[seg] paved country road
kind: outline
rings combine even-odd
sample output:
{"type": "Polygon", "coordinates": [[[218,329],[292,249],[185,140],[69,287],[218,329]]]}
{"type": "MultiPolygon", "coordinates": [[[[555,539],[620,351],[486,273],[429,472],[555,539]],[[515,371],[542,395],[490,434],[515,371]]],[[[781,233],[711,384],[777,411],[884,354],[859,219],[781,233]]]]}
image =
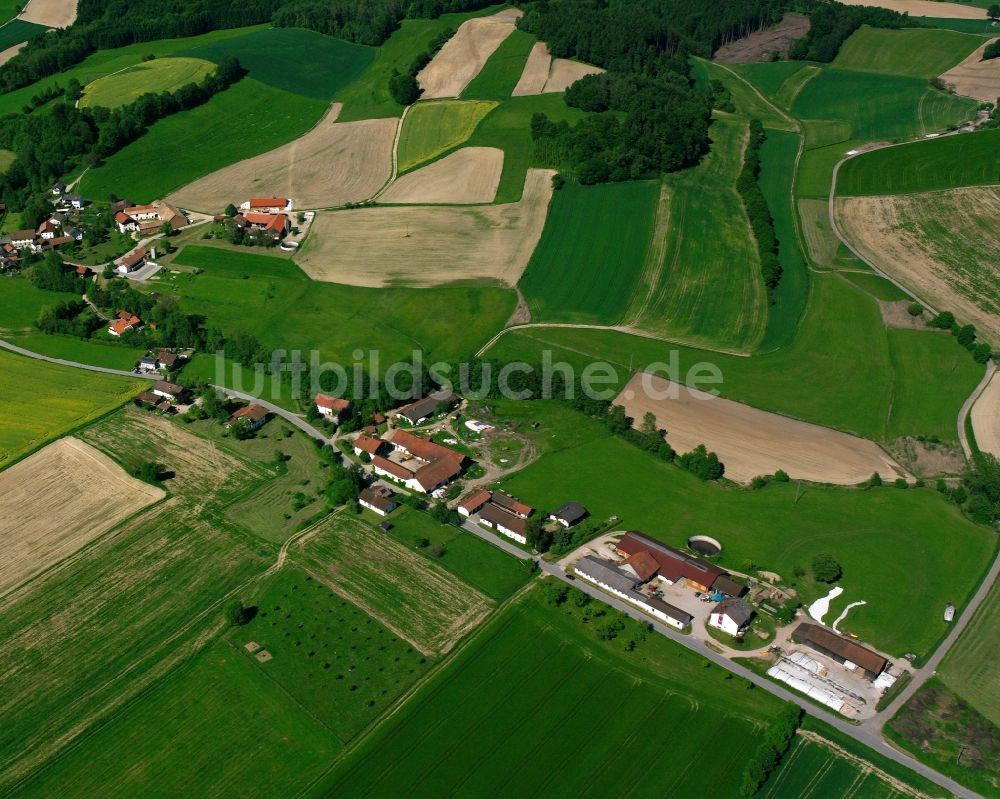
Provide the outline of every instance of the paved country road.
{"type": "MultiPolygon", "coordinates": [[[[984,799],[979,795],[889,745],[880,735],[881,724],[929,677],[958,637],[1000,573],[1000,555],[996,560],[987,576],[945,640],[923,668],[915,673],[910,685],[887,709],[874,718],[883,720],[877,725],[854,725],[817,707],[806,700],[706,647],[703,643],[647,616],[634,607],[582,580],[571,580],[560,567],[537,558],[502,538],[467,520],[462,523],[464,529],[522,560],[535,559],[543,572],[572,585],[584,592],[632,617],[651,624],[654,630],[723,668],[781,699],[796,704],[808,714],[820,719],[886,757],[912,770],[963,799],[984,799]]],[[[160,379],[159,375],[145,375],[50,357],[22,348],[0,339],[0,347],[26,357],[70,367],[133,378],[160,379]]],[[[292,412],[249,394],[215,386],[229,397],[256,402],[314,438],[330,441],[323,433],[292,412]]]]}

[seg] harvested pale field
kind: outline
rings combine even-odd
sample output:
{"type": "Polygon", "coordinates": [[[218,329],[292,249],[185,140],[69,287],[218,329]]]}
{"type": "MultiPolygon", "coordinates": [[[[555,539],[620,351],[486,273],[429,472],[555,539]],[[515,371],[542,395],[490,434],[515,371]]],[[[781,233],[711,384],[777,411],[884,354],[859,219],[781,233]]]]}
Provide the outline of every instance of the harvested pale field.
{"type": "Polygon", "coordinates": [[[298,543],[291,556],[315,576],[425,654],[448,651],[459,638],[484,620],[493,604],[487,597],[465,584],[433,561],[359,520],[341,514],[331,517],[298,543]]]}
{"type": "Polygon", "coordinates": [[[189,184],[167,197],[169,203],[208,214],[219,212],[229,203],[239,204],[252,196],[286,196],[293,199],[297,209],[322,208],[367,200],[375,194],[390,177],[392,168],[392,151],[398,120],[391,118],[336,123],[342,105],[336,102],[321,122],[303,136],[279,148],[221,169],[189,184]]]}
{"type": "Polygon", "coordinates": [[[1000,381],[999,372],[995,372],[989,384],[973,406],[971,412],[971,421],[977,445],[982,451],[991,453],[1000,459],[1000,381]]]}
{"type": "Polygon", "coordinates": [[[637,373],[614,402],[625,407],[626,413],[640,424],[647,412],[655,413],[659,427],[666,430],[668,443],[679,452],[688,452],[700,444],[717,453],[725,467],[725,477],[746,484],[755,476],[782,469],[794,479],[851,486],[865,480],[876,472],[889,479],[908,475],[893,459],[871,441],[827,428],[796,420],[692,389],[657,376],[637,373]]]}
{"type": "Polygon", "coordinates": [[[23,11],[17,17],[22,20],[55,28],[66,28],[73,24],[77,15],[77,0],[29,0],[23,11]]]}
{"type": "Polygon", "coordinates": [[[832,266],[836,257],[839,241],[830,227],[828,209],[828,200],[822,199],[804,199],[798,199],[798,208],[803,236],[805,240],[809,256],[814,262],[821,265],[832,266]]]}
{"type": "Polygon", "coordinates": [[[438,161],[400,177],[379,197],[379,201],[385,203],[435,204],[459,204],[492,203],[495,197],[503,169],[504,153],[502,149],[489,147],[467,147],[456,151],[438,161]]]}
{"type": "Polygon", "coordinates": [[[530,52],[521,75],[512,92],[512,97],[537,95],[542,93],[549,76],[550,67],[552,58],[547,44],[543,42],[536,42],[530,52]]]}
{"type": "Polygon", "coordinates": [[[165,496],[162,490],[131,477],[110,458],[76,438],[68,437],[55,442],[0,474],[0,584],[1,595],[69,555],[131,515],[165,496]]]}
{"type": "Polygon", "coordinates": [[[472,19],[463,23],[452,38],[447,41],[426,67],[418,73],[417,78],[423,91],[421,98],[426,99],[457,97],[480,72],[488,59],[515,28],[516,20],[524,13],[517,9],[506,9],[491,16],[472,19]]]}
{"type": "Polygon", "coordinates": [[[552,60],[548,78],[541,93],[556,93],[565,91],[568,87],[581,78],[593,74],[599,74],[604,72],[603,68],[567,59],[557,58],[552,60]]]}
{"type": "Polygon", "coordinates": [[[835,205],[840,231],[864,258],[926,300],[932,307],[951,310],[962,323],[974,323],[987,340],[1000,341],[1000,231],[995,224],[1000,212],[1000,189],[993,187],[973,187],[921,194],[838,198],[835,205]]]}
{"type": "Polygon", "coordinates": [[[377,207],[318,214],[296,263],[314,279],[352,285],[375,287],[394,285],[424,287],[469,280],[499,281],[512,287],[517,284],[540,238],[552,193],[552,170],[528,169],[521,201],[514,203],[467,208],[457,207],[377,207]]]}
{"type": "Polygon", "coordinates": [[[948,331],[941,331],[934,328],[928,328],[926,322],[927,316],[912,316],[908,311],[911,301],[907,300],[892,301],[878,300],[880,310],[884,324],[889,327],[946,333],[948,331]]]}
{"type": "Polygon", "coordinates": [[[25,41],[14,45],[0,52],[0,66],[7,63],[10,60],[27,45],[27,41],[25,41]]]}
{"type": "Polygon", "coordinates": [[[769,27],[723,45],[714,54],[712,61],[724,63],[747,63],[773,60],[773,54],[778,53],[783,58],[787,58],[792,41],[806,35],[810,27],[809,18],[803,14],[786,13],[778,23],[769,27]]]}
{"type": "Polygon", "coordinates": [[[934,0],[840,0],[844,5],[855,6],[871,6],[884,8],[901,13],[907,13],[912,17],[925,17],[949,19],[969,19],[982,20],[986,19],[985,9],[948,2],[938,2],[934,0]]]}
{"type": "Polygon", "coordinates": [[[1000,59],[982,60],[983,52],[988,45],[998,40],[992,39],[978,48],[963,61],[939,77],[957,94],[974,98],[986,102],[995,103],[1000,93],[1000,59]]]}

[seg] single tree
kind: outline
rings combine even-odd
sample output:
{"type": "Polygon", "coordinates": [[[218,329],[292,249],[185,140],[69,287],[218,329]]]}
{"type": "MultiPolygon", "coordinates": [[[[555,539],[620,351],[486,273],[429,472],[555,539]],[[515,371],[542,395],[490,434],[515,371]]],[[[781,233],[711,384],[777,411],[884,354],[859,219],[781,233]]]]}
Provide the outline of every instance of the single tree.
{"type": "Polygon", "coordinates": [[[236,206],[230,202],[226,207],[224,212],[225,216],[232,218],[238,213],[236,206]]]}
{"type": "Polygon", "coordinates": [[[831,555],[823,553],[816,556],[812,562],[812,569],[814,578],[819,582],[830,583],[836,582],[842,575],[842,567],[831,555]]]}
{"type": "Polygon", "coordinates": [[[242,626],[247,620],[247,610],[241,600],[234,600],[226,606],[226,616],[227,620],[231,626],[242,626]]]}
{"type": "Polygon", "coordinates": [[[989,6],[986,13],[989,19],[995,21],[1000,19],[1000,4],[993,3],[989,6]]]}

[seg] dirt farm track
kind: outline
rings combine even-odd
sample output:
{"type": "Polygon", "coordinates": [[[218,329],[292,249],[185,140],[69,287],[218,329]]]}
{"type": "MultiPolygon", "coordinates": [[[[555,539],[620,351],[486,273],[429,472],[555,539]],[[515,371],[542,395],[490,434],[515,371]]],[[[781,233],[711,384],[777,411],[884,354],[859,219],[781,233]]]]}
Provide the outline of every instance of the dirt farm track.
{"type": "Polygon", "coordinates": [[[75,438],[69,437],[55,442],[0,474],[0,596],[66,557],[131,515],[165,496],[162,490],[131,477],[112,460],[89,445],[75,438]]]}
{"type": "Polygon", "coordinates": [[[858,484],[877,472],[885,479],[910,476],[892,458],[871,441],[827,428],[781,416],[685,387],[660,377],[637,373],[614,402],[624,406],[628,415],[640,426],[646,412],[654,412],[660,429],[666,429],[668,441],[677,452],[687,452],[702,443],[717,454],[725,466],[725,477],[747,484],[753,477],[783,469],[793,479],[844,485],[858,484]],[[669,390],[673,393],[668,398],[658,399],[669,390]]]}

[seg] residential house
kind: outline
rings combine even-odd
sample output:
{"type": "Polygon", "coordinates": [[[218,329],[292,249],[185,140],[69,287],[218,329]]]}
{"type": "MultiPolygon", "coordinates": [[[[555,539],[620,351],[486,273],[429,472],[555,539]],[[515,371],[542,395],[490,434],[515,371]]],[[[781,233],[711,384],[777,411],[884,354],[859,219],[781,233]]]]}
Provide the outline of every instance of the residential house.
{"type": "Polygon", "coordinates": [[[57,248],[65,245],[74,243],[74,239],[68,235],[63,235],[54,237],[43,242],[46,247],[53,248],[57,248]]]}
{"type": "Polygon", "coordinates": [[[75,194],[65,194],[63,197],[63,201],[73,208],[77,210],[83,209],[87,201],[82,196],[75,194]]]}
{"type": "Polygon", "coordinates": [[[270,214],[248,213],[241,216],[245,223],[242,227],[257,229],[272,234],[275,239],[280,238],[287,234],[291,226],[288,217],[284,214],[270,214]]]}
{"type": "Polygon", "coordinates": [[[140,318],[133,314],[123,310],[117,312],[117,318],[110,323],[108,329],[109,334],[117,337],[122,335],[126,332],[140,328],[142,325],[140,318]]]}
{"type": "Polygon", "coordinates": [[[721,575],[712,584],[711,589],[713,592],[720,593],[726,596],[739,598],[745,595],[748,590],[747,586],[735,580],[730,575],[721,575]]]}
{"type": "Polygon", "coordinates": [[[167,349],[160,348],[156,357],[157,365],[157,370],[172,370],[179,366],[183,359],[180,355],[167,349]]]}
{"type": "Polygon", "coordinates": [[[533,512],[534,508],[504,493],[498,491],[493,493],[491,500],[492,504],[496,505],[518,516],[523,519],[527,519],[533,512]]]}
{"type": "Polygon", "coordinates": [[[486,503],[489,502],[492,496],[491,492],[486,490],[479,490],[468,496],[460,502],[457,508],[457,512],[462,516],[469,517],[479,512],[486,503]]]}
{"type": "Polygon", "coordinates": [[[152,204],[138,205],[115,203],[112,207],[113,217],[121,233],[137,231],[144,233],[153,233],[158,231],[165,222],[169,224],[174,231],[187,225],[187,219],[179,210],[165,203],[160,202],[152,204]]]}
{"type": "Polygon", "coordinates": [[[38,249],[36,241],[36,233],[33,229],[16,231],[10,234],[10,244],[17,250],[21,250],[28,249],[34,251],[38,249]]]}
{"type": "Polygon", "coordinates": [[[114,214],[114,219],[120,232],[123,233],[133,232],[139,229],[139,221],[131,217],[123,211],[119,211],[114,214]]]}
{"type": "Polygon", "coordinates": [[[587,517],[589,514],[586,508],[578,502],[571,501],[563,504],[549,515],[549,519],[558,523],[564,527],[569,528],[577,524],[587,517]]]}
{"type": "Polygon", "coordinates": [[[187,395],[187,389],[182,386],[162,380],[155,383],[152,389],[153,393],[172,402],[177,401],[182,401],[187,395]]]}
{"type": "Polygon", "coordinates": [[[66,192],[67,188],[66,184],[60,181],[54,183],[51,189],[52,195],[57,197],[61,196],[66,192]]]}
{"type": "Polygon", "coordinates": [[[50,240],[55,238],[58,228],[51,220],[44,220],[39,226],[36,231],[36,233],[42,240],[50,240]]]}
{"type": "Polygon", "coordinates": [[[376,474],[400,481],[412,490],[429,494],[437,492],[460,474],[465,460],[465,455],[444,446],[401,430],[396,430],[390,442],[392,451],[387,458],[377,454],[371,459],[376,474]]]}
{"type": "Polygon", "coordinates": [[[118,273],[128,275],[140,269],[146,265],[148,258],[153,257],[150,250],[139,248],[128,253],[120,258],[116,261],[118,273]]]}
{"type": "Polygon", "coordinates": [[[138,367],[140,371],[148,373],[158,371],[158,363],[156,358],[152,356],[144,356],[139,359],[138,367]]]}
{"type": "Polygon", "coordinates": [[[479,523],[487,527],[492,528],[523,545],[527,545],[526,530],[526,519],[492,503],[486,503],[479,512],[479,523]]]}
{"type": "Polygon", "coordinates": [[[85,265],[80,265],[76,267],[75,272],[79,277],[86,278],[93,274],[93,270],[89,267],[85,265]]]}
{"type": "Polygon", "coordinates": [[[388,443],[379,438],[363,434],[354,439],[353,446],[355,455],[360,457],[363,452],[373,457],[379,454],[385,446],[386,448],[388,443]]]}
{"type": "Polygon", "coordinates": [[[359,504],[381,516],[387,516],[399,505],[395,500],[395,493],[387,487],[382,485],[374,485],[364,489],[359,496],[359,504]]]}
{"type": "Polygon", "coordinates": [[[433,416],[442,403],[450,407],[456,399],[456,395],[449,391],[437,391],[421,399],[406,405],[394,412],[395,417],[403,419],[413,425],[421,424],[433,416]]]}
{"type": "Polygon", "coordinates": [[[839,663],[849,670],[860,669],[870,682],[879,677],[889,664],[887,659],[854,641],[820,625],[804,622],[799,624],[791,634],[791,640],[796,643],[804,644],[839,663]]]}
{"type": "Polygon", "coordinates": [[[708,625],[735,637],[740,635],[745,631],[755,614],[753,609],[747,601],[741,598],[730,597],[723,600],[711,611],[708,621],[708,625]]]}
{"type": "Polygon", "coordinates": [[[314,401],[317,411],[326,418],[339,421],[341,414],[349,410],[352,402],[348,399],[333,397],[323,393],[319,393],[315,396],[314,401]]]}
{"type": "Polygon", "coordinates": [[[669,546],[638,531],[629,531],[616,546],[622,556],[627,557],[641,551],[649,551],[659,564],[659,577],[670,585],[684,581],[695,590],[707,591],[720,576],[727,574],[724,570],[706,561],[669,546]]]}
{"type": "Polygon", "coordinates": [[[291,198],[277,197],[271,197],[269,198],[252,198],[248,201],[241,204],[241,209],[258,214],[279,214],[283,212],[289,212],[293,210],[293,202],[291,198]]]}
{"type": "Polygon", "coordinates": [[[267,421],[268,415],[268,411],[263,407],[255,403],[251,403],[237,409],[229,418],[224,427],[230,428],[237,424],[242,424],[247,426],[251,430],[257,430],[267,421]]]}

